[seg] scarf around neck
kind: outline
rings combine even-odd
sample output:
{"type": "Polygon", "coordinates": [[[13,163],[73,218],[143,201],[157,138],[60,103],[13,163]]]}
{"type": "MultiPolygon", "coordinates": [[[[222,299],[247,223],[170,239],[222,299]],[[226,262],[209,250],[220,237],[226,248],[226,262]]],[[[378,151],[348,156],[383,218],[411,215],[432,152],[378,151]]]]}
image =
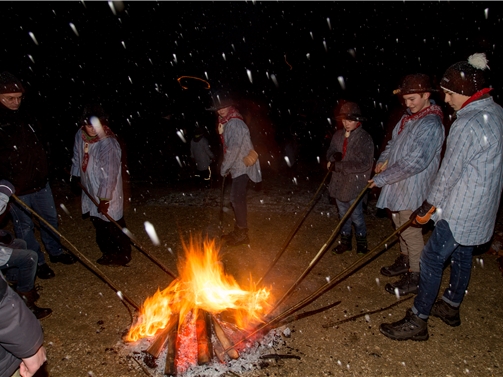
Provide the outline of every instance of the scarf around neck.
{"type": "Polygon", "coordinates": [[[409,115],[404,116],[401,121],[400,127],[398,133],[399,135],[403,130],[404,128],[406,123],[410,121],[414,121],[422,118],[428,115],[432,114],[436,115],[440,117],[441,121],[443,120],[443,114],[441,109],[438,105],[432,104],[431,105],[424,109],[416,113],[409,115]]]}
{"type": "Polygon", "coordinates": [[[230,119],[235,118],[243,120],[243,118],[242,116],[234,106],[229,106],[229,111],[225,117],[223,117],[219,116],[219,122],[220,124],[224,124],[228,122],[230,119]]]}
{"type": "Polygon", "coordinates": [[[84,155],[82,163],[82,168],[83,172],[86,172],[89,160],[89,155],[88,151],[89,147],[89,144],[93,144],[98,142],[106,138],[111,137],[116,138],[116,136],[110,128],[106,125],[102,125],[103,131],[101,135],[99,134],[95,136],[89,136],[85,130],[85,126],[82,127],[81,137],[83,141],[84,155]]]}

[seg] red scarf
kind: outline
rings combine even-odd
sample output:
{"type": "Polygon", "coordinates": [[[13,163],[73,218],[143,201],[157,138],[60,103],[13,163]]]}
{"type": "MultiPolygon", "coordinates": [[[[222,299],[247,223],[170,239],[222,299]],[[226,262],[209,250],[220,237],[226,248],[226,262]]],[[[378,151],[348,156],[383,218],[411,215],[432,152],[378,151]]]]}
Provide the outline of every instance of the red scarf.
{"type": "Polygon", "coordinates": [[[361,123],[358,123],[358,125],[355,129],[351,131],[348,137],[345,137],[343,144],[342,153],[342,159],[344,159],[345,154],[346,154],[348,142],[349,137],[353,131],[357,129],[361,126],[361,123]]]}
{"type": "Polygon", "coordinates": [[[400,127],[398,133],[399,134],[402,132],[407,122],[413,120],[417,120],[431,114],[434,114],[440,117],[441,121],[443,118],[443,114],[441,108],[437,105],[431,105],[426,108],[416,113],[409,115],[404,116],[401,121],[400,127]]]}
{"type": "Polygon", "coordinates": [[[491,88],[483,88],[483,89],[477,92],[470,97],[461,107],[461,109],[463,108],[470,103],[475,101],[477,100],[484,95],[488,93],[493,89],[491,88]]]}
{"type": "Polygon", "coordinates": [[[227,123],[230,119],[235,118],[237,118],[243,120],[243,119],[242,115],[238,112],[236,108],[232,106],[229,106],[229,110],[226,116],[224,117],[219,116],[219,123],[223,124],[227,123]]]}
{"type": "MultiPolygon", "coordinates": [[[[230,119],[235,118],[242,120],[244,120],[242,116],[235,107],[231,106],[229,106],[229,110],[226,116],[224,117],[219,116],[219,123],[223,125],[227,123],[230,119]]],[[[226,147],[223,135],[223,131],[220,135],[221,142],[223,146],[224,155],[226,152],[226,147]]]]}
{"type": "Polygon", "coordinates": [[[104,133],[102,135],[90,136],[85,132],[85,126],[82,126],[82,130],[81,137],[84,143],[84,157],[82,163],[82,168],[83,172],[86,172],[89,160],[89,156],[88,151],[89,144],[97,143],[97,142],[106,138],[111,137],[116,138],[116,136],[107,125],[102,125],[104,133]]]}

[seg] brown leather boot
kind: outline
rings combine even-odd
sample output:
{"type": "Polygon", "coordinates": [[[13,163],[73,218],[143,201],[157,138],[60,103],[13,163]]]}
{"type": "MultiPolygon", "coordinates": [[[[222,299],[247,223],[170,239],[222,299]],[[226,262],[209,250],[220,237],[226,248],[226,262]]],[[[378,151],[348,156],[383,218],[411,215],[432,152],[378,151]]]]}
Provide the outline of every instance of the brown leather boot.
{"type": "Polygon", "coordinates": [[[48,308],[41,308],[36,306],[35,303],[38,295],[34,287],[33,289],[27,292],[23,292],[17,291],[18,294],[23,300],[27,306],[32,312],[36,317],[37,319],[41,320],[48,317],[52,314],[52,309],[48,308]]]}

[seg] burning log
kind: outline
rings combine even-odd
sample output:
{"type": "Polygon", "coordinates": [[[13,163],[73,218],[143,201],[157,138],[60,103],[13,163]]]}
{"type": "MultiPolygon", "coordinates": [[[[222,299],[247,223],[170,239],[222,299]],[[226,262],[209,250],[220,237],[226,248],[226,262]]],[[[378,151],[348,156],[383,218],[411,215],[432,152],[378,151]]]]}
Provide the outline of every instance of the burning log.
{"type": "Polygon", "coordinates": [[[209,314],[205,311],[199,309],[198,316],[196,322],[196,328],[198,344],[198,364],[201,365],[209,363],[211,360],[213,352],[211,342],[211,328],[209,325],[209,314]]]}
{"type": "Polygon", "coordinates": [[[175,370],[178,374],[182,374],[192,367],[197,365],[198,357],[198,349],[196,328],[196,324],[194,318],[194,312],[190,311],[182,320],[180,317],[181,324],[178,330],[176,342],[175,370]]]}
{"type": "Polygon", "coordinates": [[[167,350],[165,368],[164,374],[168,376],[172,376],[176,375],[175,363],[176,351],[177,353],[176,346],[178,320],[177,325],[173,326],[168,336],[167,346],[167,350]]]}
{"type": "MultiPolygon", "coordinates": [[[[227,354],[233,359],[235,359],[239,358],[239,353],[233,348],[233,344],[228,338],[221,326],[219,322],[215,317],[216,316],[211,316],[214,330],[215,330],[215,334],[221,344],[223,348],[227,350],[227,354]]],[[[223,354],[217,357],[221,360],[224,359],[223,354]]]]}
{"type": "Polygon", "coordinates": [[[158,358],[167,341],[169,335],[174,326],[178,323],[178,319],[176,315],[172,315],[166,326],[159,334],[154,341],[150,346],[145,352],[152,356],[154,358],[158,358]]]}

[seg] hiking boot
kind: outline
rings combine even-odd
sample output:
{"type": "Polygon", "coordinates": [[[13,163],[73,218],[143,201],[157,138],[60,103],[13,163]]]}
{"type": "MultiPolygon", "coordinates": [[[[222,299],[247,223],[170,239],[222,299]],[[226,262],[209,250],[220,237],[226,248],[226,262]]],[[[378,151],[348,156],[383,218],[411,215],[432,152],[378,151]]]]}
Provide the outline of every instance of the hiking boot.
{"type": "Polygon", "coordinates": [[[420,275],[419,272],[408,272],[403,275],[401,279],[393,283],[389,283],[385,285],[385,290],[389,293],[402,296],[410,293],[415,294],[418,292],[419,278],[420,275]]]}
{"type": "Polygon", "coordinates": [[[48,308],[41,308],[35,305],[35,300],[38,295],[34,287],[33,289],[27,292],[21,292],[17,291],[18,294],[23,300],[32,313],[36,316],[37,319],[41,320],[48,317],[52,314],[52,309],[48,308]]]}
{"type": "Polygon", "coordinates": [[[409,271],[409,259],[408,255],[402,254],[399,255],[399,256],[391,266],[386,266],[381,268],[380,272],[382,275],[390,277],[400,275],[405,273],[409,271]]]}
{"type": "Polygon", "coordinates": [[[382,334],[393,340],[407,340],[424,341],[428,339],[429,335],[428,333],[427,320],[423,320],[413,313],[411,309],[406,310],[406,316],[401,320],[390,324],[386,323],[381,324],[379,329],[382,334]]]}
{"type": "Polygon", "coordinates": [[[335,254],[339,255],[344,253],[347,251],[352,251],[352,235],[347,235],[341,234],[341,237],[340,244],[333,248],[332,253],[335,254]]]}
{"type": "Polygon", "coordinates": [[[459,307],[454,307],[449,304],[443,300],[439,299],[433,304],[431,311],[431,315],[439,318],[445,323],[453,327],[459,326],[461,324],[459,312],[459,307]]]}
{"type": "Polygon", "coordinates": [[[37,277],[41,279],[49,279],[55,277],[55,273],[54,272],[46,263],[43,264],[38,266],[37,269],[37,277]]]}
{"type": "Polygon", "coordinates": [[[225,240],[227,246],[235,246],[248,244],[250,243],[249,239],[248,234],[247,235],[248,229],[246,228],[242,228],[236,227],[236,228],[232,234],[227,238],[225,240]]]}
{"type": "Polygon", "coordinates": [[[368,250],[367,237],[365,236],[358,236],[357,234],[356,238],[357,254],[360,255],[364,255],[368,253],[370,251],[368,250]]]}

